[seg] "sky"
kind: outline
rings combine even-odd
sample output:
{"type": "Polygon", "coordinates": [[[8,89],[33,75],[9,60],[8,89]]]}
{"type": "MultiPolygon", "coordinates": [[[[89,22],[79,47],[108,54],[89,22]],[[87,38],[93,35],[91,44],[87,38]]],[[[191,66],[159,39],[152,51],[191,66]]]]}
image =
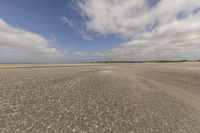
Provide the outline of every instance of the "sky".
{"type": "Polygon", "coordinates": [[[58,63],[90,61],[137,61],[160,60],[200,60],[200,0],[110,0],[0,0],[0,63],[58,63]]]}

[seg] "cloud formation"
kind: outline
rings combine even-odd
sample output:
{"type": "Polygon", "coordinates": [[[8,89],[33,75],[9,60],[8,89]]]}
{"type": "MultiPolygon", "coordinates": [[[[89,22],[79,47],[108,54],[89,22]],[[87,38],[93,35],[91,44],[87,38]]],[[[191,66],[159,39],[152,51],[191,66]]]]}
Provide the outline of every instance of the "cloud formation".
{"type": "Polygon", "coordinates": [[[101,58],[113,60],[117,59],[124,60],[151,60],[168,59],[172,60],[185,59],[200,59],[200,11],[199,13],[200,5],[200,1],[196,0],[184,1],[186,0],[172,0],[174,1],[166,0],[158,0],[157,3],[150,4],[150,0],[102,0],[98,1],[94,0],[84,0],[79,3],[79,7],[87,18],[86,25],[86,30],[99,33],[101,35],[106,35],[113,34],[122,38],[124,38],[128,41],[126,43],[122,44],[117,48],[112,49],[108,51],[97,53],[101,58]]]}
{"type": "Polygon", "coordinates": [[[74,26],[72,22],[66,17],[62,17],[61,19],[63,22],[71,27],[73,27],[74,26]]]}
{"type": "Polygon", "coordinates": [[[3,63],[17,62],[21,62],[28,63],[26,62],[35,63],[50,63],[59,62],[63,61],[64,56],[62,52],[51,46],[51,41],[38,34],[32,32],[17,28],[11,26],[4,21],[5,20],[0,19],[0,62],[3,63]]]}

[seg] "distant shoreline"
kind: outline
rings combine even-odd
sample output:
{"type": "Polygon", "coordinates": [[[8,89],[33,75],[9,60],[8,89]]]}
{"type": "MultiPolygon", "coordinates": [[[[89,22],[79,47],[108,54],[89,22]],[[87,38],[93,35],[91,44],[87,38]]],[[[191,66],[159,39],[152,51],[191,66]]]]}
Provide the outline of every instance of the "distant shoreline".
{"type": "Polygon", "coordinates": [[[170,60],[156,60],[154,61],[92,61],[78,62],[74,62],[58,63],[0,63],[0,65],[23,65],[27,64],[32,65],[38,65],[42,64],[51,65],[55,65],[55,64],[59,65],[72,64],[70,65],[77,64],[92,63],[177,63],[181,62],[179,63],[184,62],[200,62],[200,60],[178,60],[174,61],[170,60]]]}
{"type": "MultiPolygon", "coordinates": [[[[104,61],[90,62],[84,62],[87,63],[178,63],[181,62],[179,63],[184,62],[200,62],[200,60],[179,60],[175,61],[167,60],[161,60],[157,61],[104,61]]],[[[82,63],[84,63],[83,61],[82,63]]]]}

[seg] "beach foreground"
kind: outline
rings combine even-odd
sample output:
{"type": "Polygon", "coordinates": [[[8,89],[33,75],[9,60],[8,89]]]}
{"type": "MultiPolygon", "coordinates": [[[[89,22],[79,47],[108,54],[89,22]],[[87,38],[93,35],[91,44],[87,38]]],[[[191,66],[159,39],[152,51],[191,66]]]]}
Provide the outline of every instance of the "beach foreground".
{"type": "Polygon", "coordinates": [[[54,133],[68,133],[72,132],[83,133],[103,132],[132,133],[200,133],[200,63],[164,63],[108,64],[60,64],[29,65],[25,64],[21,65],[0,65],[0,133],[40,133],[45,132],[54,133]]]}

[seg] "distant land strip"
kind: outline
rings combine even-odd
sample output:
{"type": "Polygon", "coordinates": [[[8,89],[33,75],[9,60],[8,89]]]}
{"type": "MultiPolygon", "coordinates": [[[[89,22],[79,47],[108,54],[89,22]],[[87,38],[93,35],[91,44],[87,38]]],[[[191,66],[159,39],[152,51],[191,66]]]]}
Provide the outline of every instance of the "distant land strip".
{"type": "Polygon", "coordinates": [[[22,68],[20,69],[25,68],[58,68],[58,67],[62,68],[67,67],[71,68],[74,67],[72,68],[78,67],[76,68],[80,67],[95,66],[101,66],[103,66],[99,64],[99,65],[98,64],[94,65],[95,64],[87,65],[47,65],[41,66],[43,65],[31,66],[32,65],[28,66],[19,66],[21,65],[17,66],[2,66],[2,68],[0,63],[0,69],[15,69],[22,68]]]}
{"type": "Polygon", "coordinates": [[[104,61],[90,62],[86,62],[89,63],[171,63],[186,62],[200,62],[200,60],[179,60],[175,61],[167,60],[160,60],[156,61],[104,61]]]}

